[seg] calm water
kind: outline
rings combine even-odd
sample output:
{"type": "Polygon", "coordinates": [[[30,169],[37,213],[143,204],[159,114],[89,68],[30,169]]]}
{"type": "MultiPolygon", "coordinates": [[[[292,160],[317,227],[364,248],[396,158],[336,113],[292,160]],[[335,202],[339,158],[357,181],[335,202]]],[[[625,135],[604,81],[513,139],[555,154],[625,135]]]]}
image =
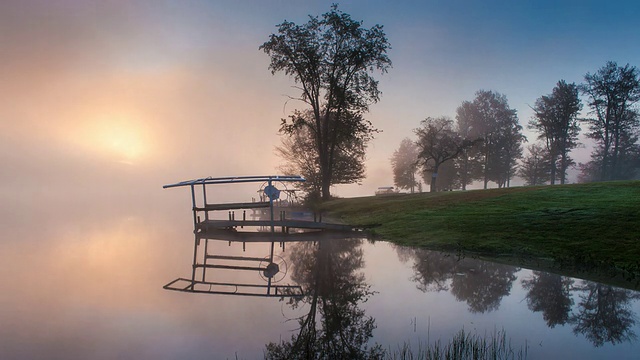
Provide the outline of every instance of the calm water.
{"type": "MultiPolygon", "coordinates": [[[[515,349],[527,345],[529,358],[633,359],[639,352],[640,293],[595,283],[434,252],[357,239],[317,242],[275,244],[274,252],[281,271],[273,278],[274,284],[301,285],[305,296],[289,298],[196,294],[164,290],[163,285],[178,277],[190,277],[193,252],[192,223],[184,193],[169,196],[168,204],[147,206],[132,194],[129,202],[109,204],[109,200],[67,199],[69,205],[58,211],[46,204],[22,206],[17,201],[2,210],[2,241],[0,245],[0,260],[3,270],[3,288],[0,294],[0,359],[175,359],[262,358],[267,344],[311,344],[328,347],[349,347],[354,351],[364,351],[380,343],[386,350],[407,342],[415,345],[448,340],[461,329],[483,335],[505,330],[515,349]]],[[[209,241],[209,254],[262,258],[270,254],[270,243],[247,243],[245,251],[240,243],[209,241]]],[[[253,270],[208,269],[207,280],[216,282],[266,284],[265,275],[253,270]]]]}

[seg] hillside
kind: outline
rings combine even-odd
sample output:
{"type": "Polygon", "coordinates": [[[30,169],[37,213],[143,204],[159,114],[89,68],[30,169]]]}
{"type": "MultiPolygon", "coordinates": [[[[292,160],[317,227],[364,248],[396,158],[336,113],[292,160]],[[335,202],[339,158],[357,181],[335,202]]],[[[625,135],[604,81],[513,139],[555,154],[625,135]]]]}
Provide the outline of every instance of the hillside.
{"type": "Polygon", "coordinates": [[[418,246],[482,257],[536,269],[542,269],[604,281],[634,288],[640,287],[640,181],[597,183],[431,193],[390,195],[332,200],[323,204],[322,209],[332,217],[346,223],[362,225],[378,224],[374,231],[374,237],[404,245],[418,246]]]}

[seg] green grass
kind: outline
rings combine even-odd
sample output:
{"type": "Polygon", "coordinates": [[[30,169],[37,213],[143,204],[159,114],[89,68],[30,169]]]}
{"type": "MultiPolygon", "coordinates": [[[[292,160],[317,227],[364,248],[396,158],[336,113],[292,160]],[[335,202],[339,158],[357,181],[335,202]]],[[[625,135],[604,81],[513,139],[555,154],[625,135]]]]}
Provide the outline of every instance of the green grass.
{"type": "Polygon", "coordinates": [[[404,245],[419,246],[439,250],[464,252],[518,265],[555,271],[572,275],[581,274],[592,279],[638,289],[640,285],[640,181],[598,183],[432,193],[364,197],[332,200],[323,204],[321,208],[333,218],[349,224],[366,225],[379,225],[373,229],[375,235],[385,240],[404,245]]]}
{"type": "Polygon", "coordinates": [[[465,332],[463,329],[452,338],[447,345],[439,341],[424,347],[420,344],[417,349],[412,348],[409,344],[406,343],[395,351],[389,350],[386,354],[385,358],[391,360],[444,360],[448,359],[463,360],[507,360],[526,359],[528,354],[528,349],[526,345],[515,350],[511,345],[511,341],[506,338],[506,334],[504,330],[496,332],[490,336],[482,336],[465,332]]]}

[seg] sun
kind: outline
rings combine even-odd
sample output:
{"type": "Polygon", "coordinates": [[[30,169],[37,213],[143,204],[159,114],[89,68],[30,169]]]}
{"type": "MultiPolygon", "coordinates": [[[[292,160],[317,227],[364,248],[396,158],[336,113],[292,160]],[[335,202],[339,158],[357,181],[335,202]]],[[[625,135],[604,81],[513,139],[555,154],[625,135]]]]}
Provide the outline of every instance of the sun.
{"type": "Polygon", "coordinates": [[[100,133],[101,147],[110,152],[117,157],[122,158],[118,161],[130,163],[140,159],[144,155],[145,147],[143,136],[137,128],[125,122],[117,120],[107,124],[103,124],[103,128],[100,133]]]}
{"type": "Polygon", "coordinates": [[[83,148],[83,150],[92,152],[99,156],[106,157],[111,160],[127,164],[135,164],[145,159],[150,153],[150,146],[148,136],[149,131],[143,125],[142,121],[138,118],[129,115],[117,114],[106,114],[85,120],[72,135],[72,142],[83,148]]]}

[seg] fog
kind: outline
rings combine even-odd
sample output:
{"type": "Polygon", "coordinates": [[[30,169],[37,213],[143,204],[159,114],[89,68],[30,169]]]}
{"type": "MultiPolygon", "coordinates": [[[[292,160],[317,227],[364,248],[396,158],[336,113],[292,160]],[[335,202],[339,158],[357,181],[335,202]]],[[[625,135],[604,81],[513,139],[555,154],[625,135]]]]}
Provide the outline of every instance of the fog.
{"type": "MultiPolygon", "coordinates": [[[[70,0],[57,2],[29,1],[4,2],[0,7],[0,36],[2,59],[0,77],[0,197],[16,208],[4,211],[11,218],[19,207],[33,211],[46,211],[72,205],[66,202],[68,192],[78,193],[98,207],[121,196],[127,201],[142,202],[145,196],[166,196],[160,189],[161,184],[198,177],[276,173],[280,161],[274,154],[280,120],[302,104],[287,99],[298,94],[291,79],[281,74],[270,75],[267,56],[257,49],[283,19],[304,22],[307,14],[321,14],[329,6],[308,2],[182,2],[178,4],[138,1],[83,2],[70,0]],[[50,204],[45,210],[33,205],[38,201],[50,204]]],[[[524,127],[532,114],[528,106],[551,89],[560,78],[579,83],[585,73],[602,66],[606,60],[638,64],[639,50],[622,45],[638,41],[637,23],[633,17],[639,6],[624,3],[628,11],[618,14],[613,5],[603,10],[588,1],[579,6],[566,4],[551,8],[493,4],[485,8],[475,4],[431,6],[406,3],[391,6],[354,1],[341,4],[341,9],[367,24],[382,23],[393,47],[390,54],[394,68],[379,79],[382,97],[367,116],[382,131],[369,146],[366,178],[361,185],[340,186],[335,192],[340,196],[369,195],[376,187],[393,184],[389,158],[400,142],[427,116],[455,115],[455,108],[479,89],[492,89],[506,94],[524,127]],[[598,38],[615,38],[605,45],[598,38]],[[569,19],[563,18],[568,12],[577,14],[569,19]]],[[[579,149],[572,155],[581,162],[588,159],[588,149],[579,149]]],[[[530,142],[536,136],[527,131],[530,142]]]]}

